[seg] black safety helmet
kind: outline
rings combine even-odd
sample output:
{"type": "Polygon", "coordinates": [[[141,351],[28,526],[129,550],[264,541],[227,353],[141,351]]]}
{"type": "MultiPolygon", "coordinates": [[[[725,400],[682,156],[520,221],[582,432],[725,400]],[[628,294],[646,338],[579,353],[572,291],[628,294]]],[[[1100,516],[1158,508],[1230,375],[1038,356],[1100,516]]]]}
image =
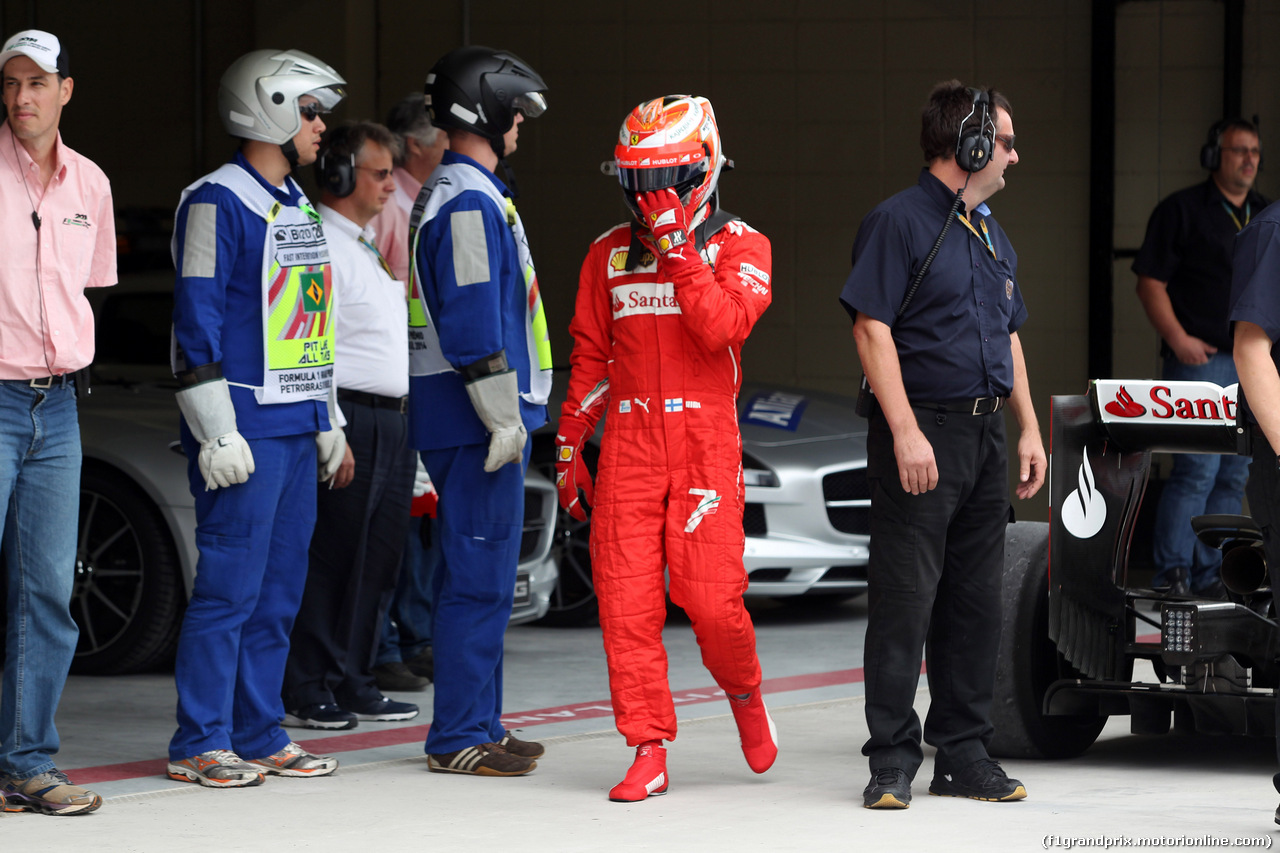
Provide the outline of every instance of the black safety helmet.
{"type": "Polygon", "coordinates": [[[427,108],[436,127],[466,130],[489,139],[499,157],[503,158],[502,137],[515,123],[515,114],[518,110],[527,118],[538,117],[547,107],[542,94],[548,86],[529,65],[510,52],[479,46],[465,46],[453,50],[438,61],[427,75],[425,89],[427,108]]]}

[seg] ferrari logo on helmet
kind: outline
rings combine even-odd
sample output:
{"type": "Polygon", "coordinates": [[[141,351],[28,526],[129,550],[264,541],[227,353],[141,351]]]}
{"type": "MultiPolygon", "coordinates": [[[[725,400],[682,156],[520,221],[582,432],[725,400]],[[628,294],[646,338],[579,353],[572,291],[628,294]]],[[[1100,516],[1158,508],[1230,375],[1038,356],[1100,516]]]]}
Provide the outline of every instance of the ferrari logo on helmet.
{"type": "Polygon", "coordinates": [[[634,132],[630,134],[630,143],[633,147],[639,143],[639,134],[634,132]]]}

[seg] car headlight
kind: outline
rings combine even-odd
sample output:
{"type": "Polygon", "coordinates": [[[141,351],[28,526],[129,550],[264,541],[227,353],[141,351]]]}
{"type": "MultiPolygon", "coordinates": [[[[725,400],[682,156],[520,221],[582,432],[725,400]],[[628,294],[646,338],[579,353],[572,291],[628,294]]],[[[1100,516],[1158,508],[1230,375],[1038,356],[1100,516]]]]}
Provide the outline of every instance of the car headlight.
{"type": "Polygon", "coordinates": [[[742,462],[744,482],[745,486],[770,487],[780,487],[780,482],[776,474],[756,458],[744,453],[742,462]]]}

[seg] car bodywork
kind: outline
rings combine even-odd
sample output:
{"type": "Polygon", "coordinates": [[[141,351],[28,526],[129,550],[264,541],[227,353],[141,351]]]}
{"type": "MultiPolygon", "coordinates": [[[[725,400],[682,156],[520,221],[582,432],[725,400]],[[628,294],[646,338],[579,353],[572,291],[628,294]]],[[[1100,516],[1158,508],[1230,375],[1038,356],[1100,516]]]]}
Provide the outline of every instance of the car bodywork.
{"type": "Polygon", "coordinates": [[[1237,424],[1236,385],[1225,389],[1208,382],[1097,380],[1083,396],[1055,396],[1052,401],[1051,525],[1011,525],[1006,556],[1004,630],[993,719],[997,729],[994,751],[1007,756],[1067,757],[1090,746],[1109,715],[1129,715],[1134,733],[1159,734],[1170,730],[1273,736],[1275,692],[1280,676],[1276,658],[1280,640],[1257,525],[1244,516],[1207,516],[1188,520],[1204,542],[1224,549],[1223,578],[1230,593],[1225,602],[1151,589],[1144,576],[1129,570],[1129,551],[1154,452],[1248,453],[1248,429],[1237,424]]]}

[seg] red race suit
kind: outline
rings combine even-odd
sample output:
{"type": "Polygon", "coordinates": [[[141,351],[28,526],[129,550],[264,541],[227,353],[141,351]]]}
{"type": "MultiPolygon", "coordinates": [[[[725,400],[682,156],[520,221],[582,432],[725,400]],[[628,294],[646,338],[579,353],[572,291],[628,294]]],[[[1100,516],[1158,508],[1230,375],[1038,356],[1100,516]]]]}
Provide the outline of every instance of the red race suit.
{"type": "Polygon", "coordinates": [[[734,218],[712,233],[701,250],[702,261],[670,275],[624,223],[594,241],[582,266],[571,332],[574,338],[568,396],[562,408],[560,433],[577,419],[588,437],[607,411],[591,521],[590,547],[617,727],[631,745],[676,738],[676,717],[667,679],[667,658],[661,637],[666,614],[664,567],[669,568],[670,598],[689,615],[706,668],[726,693],[744,694],[758,689],[761,679],[753,626],[741,599],[747,584],[744,562],[742,450],[736,407],[741,380],[740,347],[771,300],[771,249],[767,237],[734,218]]]}

